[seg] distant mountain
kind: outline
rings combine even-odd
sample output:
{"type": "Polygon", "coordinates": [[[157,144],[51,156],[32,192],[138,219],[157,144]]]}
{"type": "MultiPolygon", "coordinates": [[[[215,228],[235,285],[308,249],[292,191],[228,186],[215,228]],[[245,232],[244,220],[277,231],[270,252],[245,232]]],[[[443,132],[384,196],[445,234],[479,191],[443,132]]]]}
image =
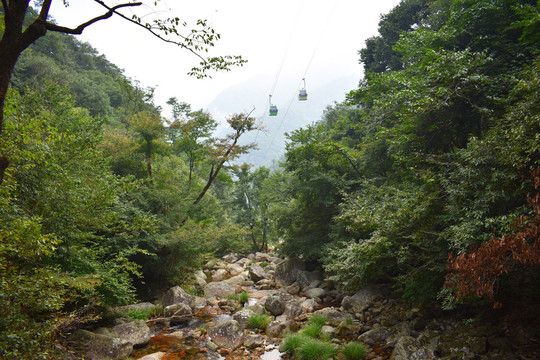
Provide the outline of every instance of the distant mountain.
{"type": "Polygon", "coordinates": [[[298,101],[298,91],[300,82],[296,83],[289,81],[275,90],[271,102],[278,107],[278,116],[268,116],[269,96],[265,91],[264,83],[268,83],[268,78],[261,76],[224,90],[213,100],[207,108],[222,125],[217,130],[218,135],[222,136],[228,131],[225,121],[226,116],[235,113],[248,112],[255,108],[252,114],[261,122],[266,130],[246,134],[240,139],[243,144],[254,142],[258,144],[259,150],[255,150],[241,157],[237,162],[253,164],[255,166],[271,166],[272,162],[279,159],[285,153],[285,134],[320,120],[327,106],[343,101],[346,93],[358,86],[359,76],[342,77],[326,82],[321,85],[306,86],[308,101],[298,101]]]}

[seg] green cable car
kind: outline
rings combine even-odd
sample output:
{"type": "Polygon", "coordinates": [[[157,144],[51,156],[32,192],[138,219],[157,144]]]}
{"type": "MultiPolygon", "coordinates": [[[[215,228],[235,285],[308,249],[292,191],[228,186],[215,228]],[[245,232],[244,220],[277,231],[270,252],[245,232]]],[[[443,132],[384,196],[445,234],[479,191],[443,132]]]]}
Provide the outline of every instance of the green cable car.
{"type": "Polygon", "coordinates": [[[269,101],[270,105],[269,110],[269,116],[277,116],[278,112],[278,110],[277,106],[272,104],[271,99],[272,95],[269,95],[269,101]]]}

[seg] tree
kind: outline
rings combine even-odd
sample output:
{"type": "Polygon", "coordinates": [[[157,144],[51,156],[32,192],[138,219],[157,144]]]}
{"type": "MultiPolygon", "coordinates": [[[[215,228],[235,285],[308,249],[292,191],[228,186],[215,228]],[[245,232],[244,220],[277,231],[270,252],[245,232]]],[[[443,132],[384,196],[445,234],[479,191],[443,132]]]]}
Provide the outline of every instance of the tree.
{"type": "MultiPolygon", "coordinates": [[[[2,136],[4,125],[4,111],[6,95],[15,65],[22,52],[38,39],[42,37],[49,31],[59,32],[69,34],[81,34],[88,26],[116,15],[129,22],[147,30],[153,35],[165,42],[174,44],[198,56],[201,60],[200,66],[191,69],[190,74],[199,77],[206,77],[209,70],[230,70],[231,66],[243,65],[245,61],[239,56],[206,57],[202,55],[219,40],[220,35],[203,20],[197,20],[197,28],[189,31],[184,36],[179,29],[188,26],[177,18],[156,19],[151,23],[144,22],[137,14],[130,17],[120,11],[125,8],[134,8],[144,4],[140,2],[130,2],[114,5],[105,0],[93,0],[105,8],[104,14],[91,19],[74,28],[70,28],[56,24],[48,19],[52,0],[44,0],[38,3],[37,15],[30,6],[30,0],[1,0],[3,15],[3,33],[0,44],[0,136],[2,136]],[[25,20],[28,15],[36,17],[26,27],[25,20]]],[[[0,184],[3,180],[5,171],[9,164],[9,158],[4,154],[0,154],[0,184]]],[[[67,5],[67,0],[62,1],[67,5]]],[[[153,4],[158,5],[156,0],[153,4]]]]}
{"type": "Polygon", "coordinates": [[[204,196],[226,163],[235,159],[242,154],[246,153],[250,149],[254,148],[256,144],[239,145],[238,142],[240,138],[245,132],[259,129],[255,122],[255,118],[249,117],[250,113],[246,114],[240,113],[231,116],[226,120],[234,131],[225,137],[226,138],[217,139],[213,145],[211,156],[211,164],[206,184],[193,203],[193,205],[197,205],[204,196]]]}

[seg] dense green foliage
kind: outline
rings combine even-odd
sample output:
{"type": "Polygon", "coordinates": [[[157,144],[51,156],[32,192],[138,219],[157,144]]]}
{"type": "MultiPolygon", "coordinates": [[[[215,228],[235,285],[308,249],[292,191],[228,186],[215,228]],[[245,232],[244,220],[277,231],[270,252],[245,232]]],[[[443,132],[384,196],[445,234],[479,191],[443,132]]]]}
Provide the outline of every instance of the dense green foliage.
{"type": "Polygon", "coordinates": [[[284,166],[291,178],[287,189],[288,207],[278,220],[284,243],[281,249],[284,253],[319,262],[339,285],[352,290],[374,281],[390,282],[408,299],[417,303],[433,302],[439,293],[449,295],[451,291],[443,289],[448,254],[470,251],[492,237],[510,232],[515,218],[528,212],[526,194],[534,190],[529,173],[540,166],[538,100],[539,62],[538,57],[540,21],[537,2],[505,0],[489,1],[448,0],[430,1],[404,0],[387,15],[383,16],[379,25],[379,35],[368,40],[360,55],[366,73],[358,88],[350,92],[347,101],[328,108],[322,121],[290,134],[284,166]]]}
{"type": "Polygon", "coordinates": [[[0,335],[0,357],[26,359],[28,354],[38,354],[35,358],[60,358],[69,354],[56,343],[59,332],[68,332],[88,321],[93,321],[104,307],[134,302],[137,298],[152,298],[159,291],[169,286],[188,282],[193,270],[209,257],[220,256],[233,251],[251,251],[249,229],[233,222],[227,206],[232,200],[232,170],[222,163],[216,172],[214,164],[231,160],[248,150],[251,146],[237,146],[233,139],[254,128],[253,119],[243,115],[231,116],[232,135],[221,139],[211,137],[216,123],[205,111],[191,111],[189,105],[170,101],[174,115],[169,120],[153,102],[153,89],[143,89],[125,77],[121,71],[88,45],[62,34],[51,33],[40,39],[19,58],[6,102],[0,151],[11,162],[0,185],[0,307],[3,313],[0,335]],[[211,168],[215,170],[212,182],[206,177],[211,168]]]}

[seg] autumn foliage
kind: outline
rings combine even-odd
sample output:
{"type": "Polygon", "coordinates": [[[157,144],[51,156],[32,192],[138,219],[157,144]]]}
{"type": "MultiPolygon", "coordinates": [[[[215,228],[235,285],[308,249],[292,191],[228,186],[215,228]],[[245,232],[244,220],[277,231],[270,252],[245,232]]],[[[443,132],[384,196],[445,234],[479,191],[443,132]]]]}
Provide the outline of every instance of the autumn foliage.
{"type": "MultiPolygon", "coordinates": [[[[492,237],[488,242],[484,243],[475,251],[461,254],[455,257],[449,253],[447,269],[448,271],[445,286],[455,290],[455,297],[459,298],[469,295],[485,295],[494,300],[496,284],[499,277],[509,272],[515,264],[534,265],[540,265],[540,191],[534,196],[528,196],[528,202],[534,211],[529,215],[521,215],[514,223],[514,232],[508,235],[497,238],[492,237]]],[[[540,170],[532,172],[536,190],[540,190],[540,170]]],[[[497,308],[501,306],[500,302],[495,302],[493,307],[497,308]]]]}

